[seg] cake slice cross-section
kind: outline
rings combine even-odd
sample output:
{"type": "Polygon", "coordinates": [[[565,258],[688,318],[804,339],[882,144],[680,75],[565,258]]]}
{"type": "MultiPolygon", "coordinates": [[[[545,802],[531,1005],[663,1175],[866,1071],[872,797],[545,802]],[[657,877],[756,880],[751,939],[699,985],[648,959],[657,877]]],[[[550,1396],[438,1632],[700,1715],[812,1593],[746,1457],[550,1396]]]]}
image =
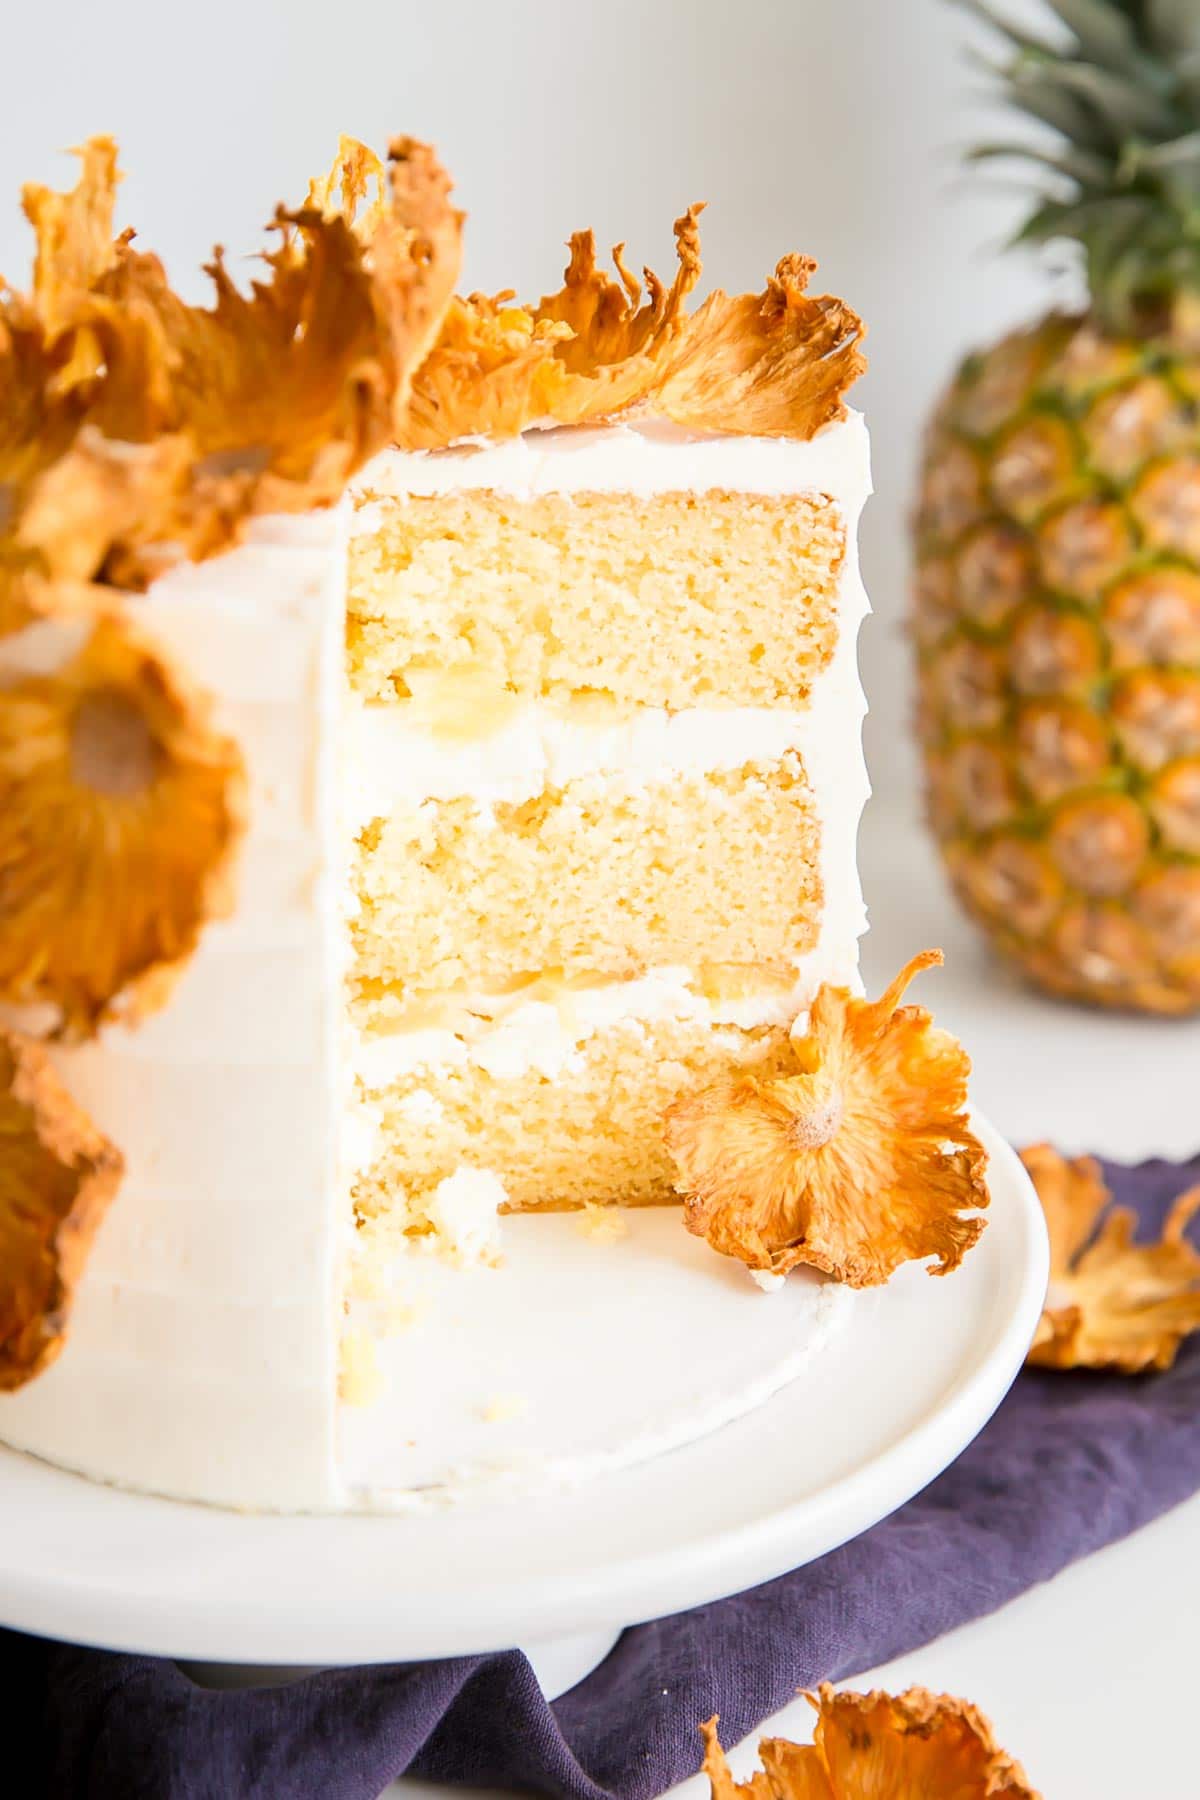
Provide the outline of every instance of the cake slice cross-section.
{"type": "Polygon", "coordinates": [[[811,440],[763,439],[644,421],[528,430],[513,439],[382,456],[365,471],[355,502],[348,559],[346,824],[348,835],[351,1100],[377,1121],[373,1153],[356,1174],[355,1204],[369,1241],[426,1227],[438,1185],[470,1167],[494,1174],[515,1210],[673,1199],[660,1118],[673,1097],[739,1067],[769,1070],[787,1030],[822,980],[853,984],[864,917],[854,849],[865,789],[855,639],[866,604],[854,551],[858,514],[869,487],[866,429],[852,414],[811,440]]]}

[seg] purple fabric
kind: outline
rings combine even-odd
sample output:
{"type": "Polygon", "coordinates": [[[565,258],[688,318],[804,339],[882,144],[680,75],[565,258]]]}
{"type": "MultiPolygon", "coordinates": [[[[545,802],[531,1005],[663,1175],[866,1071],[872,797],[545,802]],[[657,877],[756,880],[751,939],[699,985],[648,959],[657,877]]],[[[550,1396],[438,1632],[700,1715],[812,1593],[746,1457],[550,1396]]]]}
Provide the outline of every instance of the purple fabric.
{"type": "MultiPolygon", "coordinates": [[[[43,1772],[21,1792],[74,1800],[372,1800],[404,1770],[439,1781],[528,1790],[579,1800],[644,1800],[697,1770],[697,1722],[719,1710],[727,1743],[743,1737],[801,1686],[850,1677],[984,1614],[1077,1559],[1139,1527],[1200,1488],[1200,1335],[1185,1346],[1173,1371],[1138,1379],[1025,1372],[985,1431],[948,1471],[890,1519],[817,1563],[743,1594],[627,1631],[605,1663],[565,1697],[549,1706],[519,1652],[416,1665],[326,1672],[285,1688],[214,1692],[199,1689],[167,1661],[69,1647],[0,1631],[0,1691],[6,1702],[5,1765],[43,1772]]],[[[1171,1198],[1200,1178],[1200,1159],[1107,1170],[1119,1200],[1137,1207],[1145,1231],[1157,1230],[1171,1198]]]]}

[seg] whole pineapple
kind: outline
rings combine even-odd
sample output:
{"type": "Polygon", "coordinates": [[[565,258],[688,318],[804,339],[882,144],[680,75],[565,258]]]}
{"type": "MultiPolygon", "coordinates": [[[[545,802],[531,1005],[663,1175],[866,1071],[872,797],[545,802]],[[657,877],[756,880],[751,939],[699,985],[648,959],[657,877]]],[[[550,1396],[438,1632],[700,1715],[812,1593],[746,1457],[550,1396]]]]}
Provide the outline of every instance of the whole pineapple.
{"type": "Polygon", "coordinates": [[[1020,236],[1027,242],[1073,239],[1084,253],[1091,304],[1083,317],[1051,316],[966,360],[930,424],[918,511],[914,626],[919,658],[919,717],[930,815],[958,895],[996,943],[1045,989],[1088,1001],[1177,1014],[1200,1007],[1200,0],[1046,0],[1046,41],[999,21],[991,6],[971,1],[1010,46],[1001,74],[1013,106],[1054,129],[1062,141],[1049,151],[998,147],[979,154],[1029,157],[1051,181],[1020,236]]]}

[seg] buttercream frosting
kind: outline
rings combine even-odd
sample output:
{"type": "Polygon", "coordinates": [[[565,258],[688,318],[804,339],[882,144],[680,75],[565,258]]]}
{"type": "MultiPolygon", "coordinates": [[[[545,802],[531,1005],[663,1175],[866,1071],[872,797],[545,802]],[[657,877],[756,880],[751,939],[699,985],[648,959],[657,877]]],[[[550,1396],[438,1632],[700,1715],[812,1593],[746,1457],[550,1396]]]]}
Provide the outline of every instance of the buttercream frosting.
{"type": "MultiPolygon", "coordinates": [[[[249,825],[238,864],[236,911],[208,927],[165,1007],[135,1030],[113,1023],[91,1044],[54,1052],[71,1094],[124,1152],[127,1170],[77,1289],[67,1340],[58,1361],[24,1389],[0,1396],[0,1439],[104,1480],[231,1505],[285,1509],[328,1508],[340,1499],[333,1451],[337,1356],[337,1036],[342,1010],[332,865],[337,842],[334,747],[340,698],[343,519],[328,513],[255,525],[246,544],[205,564],[181,566],[137,602],[139,626],[214,696],[217,723],[241,743],[249,780],[249,825]]],[[[75,648],[78,627],[50,625],[0,641],[0,670],[54,666],[75,648]]]]}
{"type": "Polygon", "coordinates": [[[370,500],[390,496],[426,496],[486,488],[524,498],[555,492],[620,491],[640,497],[663,492],[718,489],[770,495],[808,492],[825,494],[848,513],[857,511],[869,489],[869,444],[863,415],[848,407],[845,418],[806,440],[698,432],[663,421],[648,420],[599,426],[560,426],[535,429],[505,440],[470,439],[442,451],[383,451],[358,476],[359,503],[354,525],[356,531],[375,530],[379,517],[370,500]]]}

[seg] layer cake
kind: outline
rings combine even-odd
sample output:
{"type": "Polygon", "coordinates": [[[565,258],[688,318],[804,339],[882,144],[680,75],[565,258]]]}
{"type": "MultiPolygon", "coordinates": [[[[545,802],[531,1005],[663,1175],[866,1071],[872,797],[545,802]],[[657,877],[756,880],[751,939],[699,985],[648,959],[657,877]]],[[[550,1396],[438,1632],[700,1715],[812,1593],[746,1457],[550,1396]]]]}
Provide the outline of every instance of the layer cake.
{"type": "MultiPolygon", "coordinates": [[[[679,223],[675,287],[599,275],[585,234],[574,240],[565,289],[536,307],[450,298],[459,223],[428,151],[394,147],[389,202],[378,167],[354,145],[293,216],[268,289],[241,302],[222,275],[214,314],[167,301],[158,268],[110,235],[65,327],[42,294],[8,303],[27,344],[13,370],[81,397],[63,442],[12,480],[11,584],[0,595],[0,800],[39,840],[0,853],[0,991],[11,1132],[33,1131],[67,1172],[57,1211],[20,1213],[8,1259],[0,1439],[103,1479],[224,1504],[294,1510],[371,1504],[339,1471],[339,1408],[366,1397],[378,1305],[397,1257],[499,1262],[502,1212],[673,1202],[663,1112],[720,1076],[783,1071],[792,1034],[821,983],[855,987],[863,915],[854,840],[866,789],[854,641],[866,606],[854,546],[869,481],[866,428],[841,397],[861,366],[858,320],[839,302],[804,294],[810,264],[787,258],[763,294],[682,306],[698,272],[694,208],[679,223]],[[305,449],[237,414],[264,366],[227,348],[253,336],[265,295],[278,312],[279,421],[330,389],[329,415],[305,449]],[[176,414],[134,431],[112,395],[127,340],[103,333],[114,319],[173,341],[161,375],[176,414]],[[198,397],[219,347],[231,394],[215,425],[198,397]],[[290,368],[323,337],[342,386],[290,368]],[[367,174],[380,176],[381,197],[362,213],[367,174]]],[[[111,211],[112,149],[91,145],[74,217],[111,211]]]]}

